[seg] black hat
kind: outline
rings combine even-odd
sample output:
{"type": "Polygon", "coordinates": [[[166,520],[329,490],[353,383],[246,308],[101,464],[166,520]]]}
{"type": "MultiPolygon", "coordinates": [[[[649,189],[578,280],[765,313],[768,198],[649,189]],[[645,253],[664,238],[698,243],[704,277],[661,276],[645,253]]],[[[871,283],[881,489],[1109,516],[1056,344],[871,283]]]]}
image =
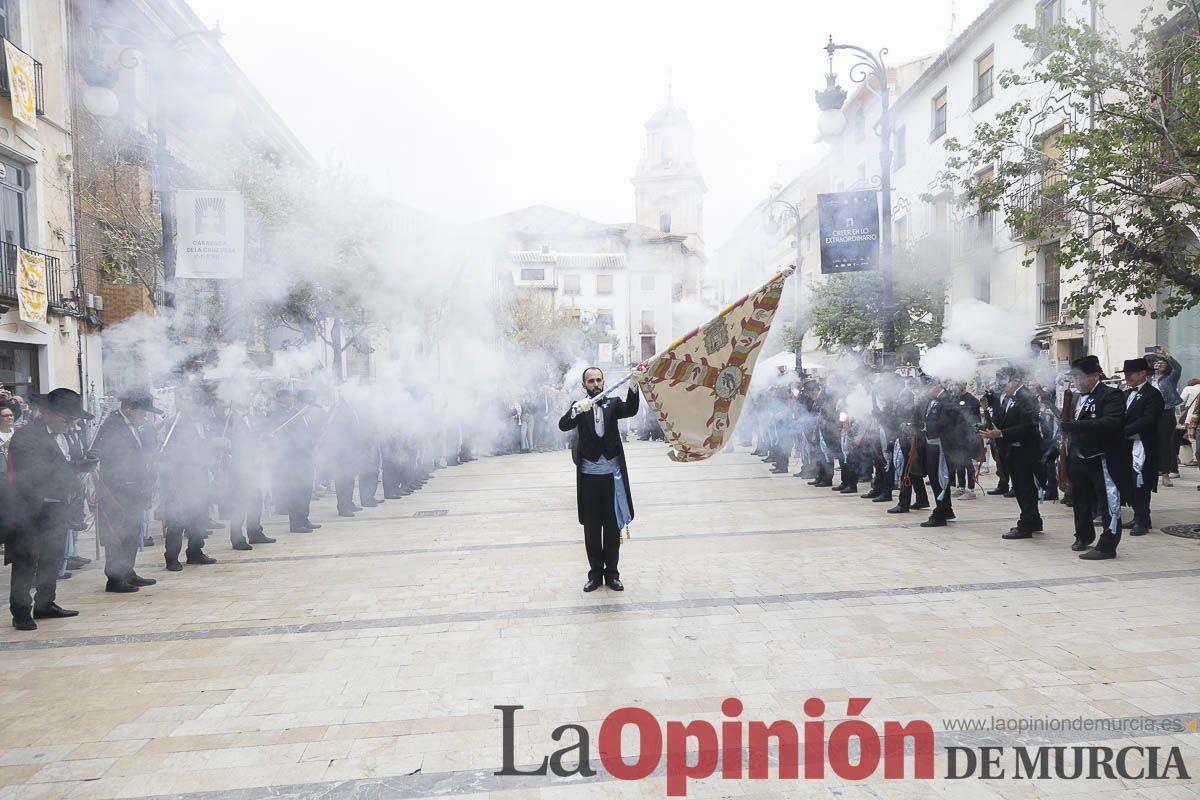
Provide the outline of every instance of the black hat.
{"type": "Polygon", "coordinates": [[[1084,374],[1099,374],[1103,375],[1103,370],[1100,364],[1098,357],[1094,355],[1088,355],[1072,362],[1071,367],[1072,371],[1084,374]]]}
{"type": "Polygon", "coordinates": [[[52,412],[71,419],[93,420],[94,416],[82,408],[82,399],[78,393],[66,388],[58,388],[44,395],[34,395],[33,399],[40,409],[52,412]]]}
{"type": "Polygon", "coordinates": [[[132,389],[122,394],[119,399],[123,404],[135,409],[141,410],[161,416],[166,413],[154,405],[154,397],[152,393],[144,389],[132,389]]]}
{"type": "Polygon", "coordinates": [[[1152,371],[1150,366],[1146,358],[1137,358],[1133,359],[1128,359],[1124,361],[1123,372],[1126,374],[1141,371],[1148,372],[1152,371]]]}

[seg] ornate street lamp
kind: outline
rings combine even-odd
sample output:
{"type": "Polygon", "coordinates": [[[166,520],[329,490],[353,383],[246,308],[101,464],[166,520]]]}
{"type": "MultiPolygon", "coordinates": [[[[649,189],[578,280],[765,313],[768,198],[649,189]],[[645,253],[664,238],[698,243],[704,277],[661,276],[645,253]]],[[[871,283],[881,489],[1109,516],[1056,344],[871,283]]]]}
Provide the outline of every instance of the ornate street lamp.
{"type": "Polygon", "coordinates": [[[894,366],[896,355],[895,326],[896,311],[893,278],[892,208],[892,186],[891,182],[893,122],[890,109],[890,93],[887,70],[883,60],[888,51],[885,47],[876,54],[856,45],[835,44],[831,35],[825,48],[829,61],[826,89],[816,92],[817,103],[822,112],[819,127],[823,137],[839,136],[846,124],[841,109],[848,94],[837,85],[832,65],[834,54],[839,50],[849,50],[858,58],[849,71],[850,79],[861,85],[873,77],[882,104],[878,131],[881,140],[880,163],[881,219],[880,231],[884,321],[882,338],[884,366],[894,366]]]}
{"type": "Polygon", "coordinates": [[[798,377],[803,375],[802,352],[803,325],[801,280],[803,259],[802,251],[801,222],[803,216],[797,205],[778,197],[782,187],[778,183],[771,186],[772,199],[768,207],[768,217],[765,227],[768,234],[777,235],[782,231],[784,220],[790,220],[791,225],[792,243],[795,254],[796,273],[792,281],[795,294],[794,340],[794,366],[798,377]]]}

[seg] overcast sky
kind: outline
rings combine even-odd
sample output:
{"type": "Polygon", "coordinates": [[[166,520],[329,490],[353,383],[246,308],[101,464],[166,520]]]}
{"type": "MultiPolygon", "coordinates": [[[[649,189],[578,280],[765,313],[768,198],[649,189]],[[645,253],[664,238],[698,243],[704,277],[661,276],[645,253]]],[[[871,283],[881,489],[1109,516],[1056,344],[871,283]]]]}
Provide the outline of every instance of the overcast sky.
{"type": "MultiPolygon", "coordinates": [[[[740,0],[610,0],[601,4],[530,0],[189,0],[203,21],[220,21],[228,51],[319,161],[340,163],[400,201],[441,216],[473,220],[544,202],[606,223],[633,219],[631,178],[643,148],[645,120],[665,103],[670,77],[677,105],[685,107],[695,129],[698,161],[708,187],[705,239],[711,252],[776,180],[785,181],[819,156],[813,91],[823,83],[826,36],[875,49],[888,46],[892,64],[942,49],[953,30],[960,31],[987,5],[987,0],[740,0]]],[[[845,86],[849,56],[835,65],[845,86]]]]}

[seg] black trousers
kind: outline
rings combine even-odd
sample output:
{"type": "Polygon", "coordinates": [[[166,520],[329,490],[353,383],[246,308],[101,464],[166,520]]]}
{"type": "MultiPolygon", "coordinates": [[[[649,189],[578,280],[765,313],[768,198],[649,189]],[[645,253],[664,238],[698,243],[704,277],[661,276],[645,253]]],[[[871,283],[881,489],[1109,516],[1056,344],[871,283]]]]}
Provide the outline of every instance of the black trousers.
{"type": "Polygon", "coordinates": [[[926,451],[926,470],[930,491],[933,497],[934,507],[929,518],[942,521],[949,521],[952,517],[953,512],[949,487],[942,485],[940,475],[940,458],[942,450],[940,445],[928,441],[926,451]]]}
{"type": "Polygon", "coordinates": [[[995,468],[995,473],[998,481],[997,488],[1007,491],[1009,487],[1009,474],[1005,461],[1007,452],[993,441],[990,446],[995,468]]]}
{"type": "Polygon", "coordinates": [[[243,528],[247,536],[253,536],[264,532],[261,521],[263,506],[263,496],[261,490],[254,483],[256,478],[247,478],[246,483],[235,490],[231,503],[230,530],[230,539],[232,544],[241,541],[243,528]]]}
{"type": "Polygon", "coordinates": [[[107,578],[116,581],[123,581],[133,573],[136,556],[141,537],[141,510],[102,508],[101,512],[104,517],[105,564],[104,571],[107,578]]]}
{"type": "Polygon", "coordinates": [[[892,488],[894,483],[893,468],[880,458],[875,465],[875,476],[871,486],[872,490],[881,495],[890,498],[892,494],[892,488]]]}
{"type": "Polygon", "coordinates": [[[65,519],[59,520],[60,515],[51,511],[40,515],[41,519],[36,520],[15,539],[6,545],[11,554],[12,567],[10,585],[10,609],[14,617],[27,615],[35,608],[40,609],[45,608],[55,601],[57,576],[63,560],[68,532],[65,519]],[[36,594],[31,600],[31,592],[36,594]]]}
{"type": "Polygon", "coordinates": [[[1038,460],[1039,452],[1023,447],[1009,446],[1006,458],[1008,472],[1020,511],[1017,527],[1020,531],[1031,532],[1042,530],[1043,524],[1038,505],[1038,494],[1034,471],[1042,466],[1038,460]]]}
{"type": "Polygon", "coordinates": [[[175,518],[166,520],[164,524],[164,555],[167,562],[174,562],[179,560],[185,537],[187,541],[186,555],[191,555],[201,553],[206,539],[206,520],[198,518],[192,519],[183,519],[175,518]]]}
{"type": "Polygon", "coordinates": [[[929,499],[923,477],[915,475],[910,476],[910,477],[910,485],[901,489],[899,494],[898,505],[902,508],[908,509],[912,507],[912,499],[915,492],[917,505],[929,507],[929,499]]]}
{"type": "MultiPolygon", "coordinates": [[[[1137,487],[1135,482],[1132,499],[1133,515],[1133,521],[1135,525],[1139,523],[1144,524],[1147,528],[1152,527],[1151,516],[1151,489],[1147,486],[1137,487]]],[[[1136,482],[1136,473],[1133,480],[1136,482]]]]}
{"type": "Polygon", "coordinates": [[[618,567],[621,531],[618,527],[615,511],[613,493],[615,486],[612,476],[604,475],[581,475],[578,480],[583,481],[584,507],[584,533],[585,547],[589,564],[588,580],[619,579],[618,567]]]}
{"type": "Polygon", "coordinates": [[[1114,555],[1121,539],[1121,524],[1119,512],[1114,519],[1107,497],[1107,490],[1111,475],[1107,480],[1101,458],[1084,459],[1072,457],[1068,466],[1073,487],[1073,504],[1075,531],[1075,539],[1085,544],[1092,544],[1096,539],[1094,516],[1096,508],[1100,509],[1104,530],[1094,548],[1114,555]]]}
{"type": "Polygon", "coordinates": [[[354,490],[357,474],[352,471],[339,470],[334,473],[334,485],[337,501],[337,508],[338,512],[352,511],[354,506],[353,499],[354,490]]]}

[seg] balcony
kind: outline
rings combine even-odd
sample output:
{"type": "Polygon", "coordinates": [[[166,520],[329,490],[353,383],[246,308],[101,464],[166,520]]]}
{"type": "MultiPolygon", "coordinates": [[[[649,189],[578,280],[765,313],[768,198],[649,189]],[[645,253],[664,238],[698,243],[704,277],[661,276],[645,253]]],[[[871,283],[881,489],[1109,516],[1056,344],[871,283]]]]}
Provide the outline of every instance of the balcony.
{"type": "Polygon", "coordinates": [[[1010,193],[1007,198],[1008,209],[1018,215],[1013,225],[1014,233],[1020,238],[1048,238],[1048,234],[1065,226],[1067,219],[1065,205],[1052,194],[1052,189],[1062,181],[1060,177],[1043,175],[1010,193]]]}
{"type": "Polygon", "coordinates": [[[936,141],[945,135],[947,131],[947,122],[945,118],[934,121],[929,138],[929,142],[932,143],[936,141]]]}
{"type": "MultiPolygon", "coordinates": [[[[34,59],[35,101],[35,111],[38,116],[45,115],[43,74],[43,65],[34,59]]],[[[0,46],[0,95],[10,96],[11,92],[6,54],[4,48],[0,46]]]]}
{"type": "Polygon", "coordinates": [[[993,84],[989,82],[986,86],[980,88],[979,92],[973,98],[970,105],[972,111],[976,110],[993,98],[993,84]]]}
{"type": "Polygon", "coordinates": [[[965,257],[980,252],[990,251],[993,247],[994,229],[993,216],[991,212],[971,215],[954,223],[952,250],[954,257],[965,257]]]}
{"type": "Polygon", "coordinates": [[[1061,319],[1060,281],[1046,281],[1037,284],[1038,292],[1038,324],[1043,325],[1057,325],[1061,319]]]}
{"type": "MultiPolygon", "coordinates": [[[[7,242],[0,242],[0,299],[17,301],[17,278],[18,246],[7,242]]],[[[60,262],[58,258],[33,251],[28,251],[45,257],[48,308],[53,309],[63,309],[70,299],[62,295],[61,288],[60,262]]]]}

